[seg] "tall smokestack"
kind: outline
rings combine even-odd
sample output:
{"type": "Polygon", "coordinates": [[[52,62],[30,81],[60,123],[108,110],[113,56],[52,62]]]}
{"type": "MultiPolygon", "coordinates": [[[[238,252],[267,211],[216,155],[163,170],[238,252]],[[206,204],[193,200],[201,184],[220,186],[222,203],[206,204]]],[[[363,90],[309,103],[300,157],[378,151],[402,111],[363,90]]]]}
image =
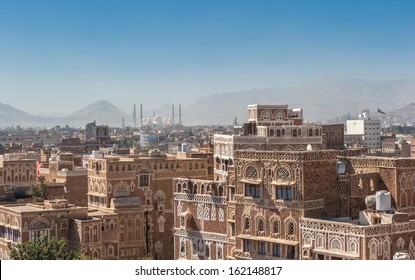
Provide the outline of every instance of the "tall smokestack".
{"type": "Polygon", "coordinates": [[[140,125],[142,128],[143,124],[143,106],[141,102],[140,107],[140,125]]]}
{"type": "Polygon", "coordinates": [[[134,104],[133,113],[133,125],[135,128],[137,124],[136,119],[136,104],[134,104]]]}
{"type": "Polygon", "coordinates": [[[182,125],[181,112],[181,104],[179,104],[179,125],[182,125]]]}
{"type": "Polygon", "coordinates": [[[172,120],[173,126],[175,122],[174,119],[174,104],[172,104],[172,120]]]}

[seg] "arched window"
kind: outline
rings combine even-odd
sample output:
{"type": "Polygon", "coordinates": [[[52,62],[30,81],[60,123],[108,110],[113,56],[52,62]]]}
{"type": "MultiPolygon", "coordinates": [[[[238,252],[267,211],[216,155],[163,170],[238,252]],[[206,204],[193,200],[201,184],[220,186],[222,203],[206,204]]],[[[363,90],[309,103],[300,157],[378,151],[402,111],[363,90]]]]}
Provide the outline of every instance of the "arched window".
{"type": "Polygon", "coordinates": [[[278,219],[274,219],[276,220],[273,220],[271,224],[272,226],[272,233],[276,234],[280,233],[280,223],[278,219]]]}
{"type": "Polygon", "coordinates": [[[275,173],[276,181],[278,181],[285,182],[290,181],[291,177],[290,172],[288,168],[283,166],[284,167],[281,167],[277,168],[275,173]]]}
{"type": "Polygon", "coordinates": [[[288,227],[287,234],[290,235],[294,235],[295,233],[295,226],[294,222],[290,221],[289,223],[288,221],[288,227]]]}
{"type": "Polygon", "coordinates": [[[368,244],[369,252],[369,259],[372,260],[377,260],[378,252],[378,240],[376,238],[372,238],[369,242],[368,244]]]}
{"type": "Polygon", "coordinates": [[[205,257],[209,259],[210,259],[210,246],[209,245],[205,245],[205,257]]]}
{"type": "Polygon", "coordinates": [[[400,186],[401,190],[406,190],[408,185],[407,183],[407,179],[405,175],[403,175],[405,174],[401,175],[400,180],[400,186]]]}
{"type": "Polygon", "coordinates": [[[397,251],[403,251],[405,247],[405,243],[403,239],[402,238],[399,238],[398,242],[397,240],[397,251]]]}
{"type": "Polygon", "coordinates": [[[331,241],[330,246],[330,248],[333,250],[338,251],[342,251],[342,243],[340,239],[336,238],[335,238],[331,241]]]}
{"type": "Polygon", "coordinates": [[[250,228],[250,218],[247,216],[245,216],[243,220],[244,220],[244,228],[245,230],[249,230],[250,228]]]}
{"type": "Polygon", "coordinates": [[[317,236],[316,241],[316,248],[324,248],[324,238],[321,236],[317,236]]]}
{"type": "Polygon", "coordinates": [[[358,253],[358,245],[357,241],[353,240],[349,241],[349,251],[352,253],[358,253]]]}
{"type": "Polygon", "coordinates": [[[270,120],[271,119],[271,115],[270,112],[267,111],[263,113],[263,120],[270,120]]]}
{"type": "Polygon", "coordinates": [[[253,179],[257,179],[258,177],[258,171],[256,167],[251,165],[247,167],[245,173],[246,178],[253,179]]]}
{"type": "Polygon", "coordinates": [[[259,218],[258,221],[258,231],[264,231],[264,222],[263,218],[259,218]]]}

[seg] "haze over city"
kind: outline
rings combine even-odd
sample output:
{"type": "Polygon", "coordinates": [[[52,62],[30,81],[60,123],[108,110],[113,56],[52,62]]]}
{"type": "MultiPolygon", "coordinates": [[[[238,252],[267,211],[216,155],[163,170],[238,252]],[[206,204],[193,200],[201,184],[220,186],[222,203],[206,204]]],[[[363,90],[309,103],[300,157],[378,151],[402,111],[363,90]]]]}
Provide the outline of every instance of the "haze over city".
{"type": "Polygon", "coordinates": [[[69,114],[92,102],[104,99],[131,113],[133,103],[145,103],[147,107],[156,107],[171,102],[188,105],[206,94],[243,91],[258,88],[270,88],[280,86],[297,86],[325,75],[346,78],[357,78],[371,81],[414,78],[415,53],[414,18],[415,1],[180,1],[0,1],[0,84],[1,102],[33,114],[54,115],[69,114]]]}

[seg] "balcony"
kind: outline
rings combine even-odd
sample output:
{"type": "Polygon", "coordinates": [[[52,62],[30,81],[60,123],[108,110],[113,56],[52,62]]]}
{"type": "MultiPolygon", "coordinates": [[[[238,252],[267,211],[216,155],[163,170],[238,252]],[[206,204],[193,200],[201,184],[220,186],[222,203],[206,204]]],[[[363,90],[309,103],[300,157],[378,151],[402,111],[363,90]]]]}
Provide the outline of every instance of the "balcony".
{"type": "Polygon", "coordinates": [[[240,250],[234,250],[234,252],[233,256],[237,259],[251,260],[252,259],[251,257],[251,253],[249,252],[244,252],[240,250]]]}

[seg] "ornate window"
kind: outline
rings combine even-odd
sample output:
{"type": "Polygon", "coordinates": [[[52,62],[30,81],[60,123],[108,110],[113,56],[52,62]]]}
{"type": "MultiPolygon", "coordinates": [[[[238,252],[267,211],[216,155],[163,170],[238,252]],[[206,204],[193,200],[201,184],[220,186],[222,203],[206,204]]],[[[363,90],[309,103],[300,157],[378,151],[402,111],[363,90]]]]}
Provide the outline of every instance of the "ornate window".
{"type": "Polygon", "coordinates": [[[397,241],[397,251],[401,251],[404,250],[405,246],[405,243],[403,239],[402,238],[398,238],[400,239],[397,241]]]}
{"type": "Polygon", "coordinates": [[[159,231],[160,233],[164,233],[164,225],[166,221],[166,219],[162,216],[158,219],[159,231]]]}
{"type": "Polygon", "coordinates": [[[403,173],[400,178],[400,186],[401,190],[406,190],[408,185],[407,183],[407,179],[405,175],[403,173]]]}
{"type": "Polygon", "coordinates": [[[349,244],[348,249],[348,251],[351,253],[358,253],[358,245],[357,241],[353,240],[350,240],[352,241],[349,241],[348,246],[349,244]]]}
{"type": "Polygon", "coordinates": [[[129,187],[126,185],[122,183],[120,184],[114,188],[114,197],[125,197],[129,196],[130,192],[129,191],[129,187]]]}
{"type": "Polygon", "coordinates": [[[281,182],[289,182],[291,179],[291,175],[289,169],[286,167],[278,167],[275,173],[276,181],[281,182]]]}
{"type": "Polygon", "coordinates": [[[295,225],[293,221],[289,221],[287,225],[288,226],[287,233],[289,235],[294,235],[295,233],[295,225]]]}
{"type": "Polygon", "coordinates": [[[180,243],[180,254],[181,256],[185,256],[186,254],[186,247],[185,240],[182,239],[180,243]]]}
{"type": "Polygon", "coordinates": [[[258,231],[262,231],[266,230],[264,228],[264,219],[262,218],[258,218],[258,223],[257,228],[258,226],[258,231]]]}
{"type": "Polygon", "coordinates": [[[413,238],[411,238],[409,246],[409,248],[408,252],[411,260],[415,260],[415,245],[412,239],[413,238]]]}
{"type": "Polygon", "coordinates": [[[245,173],[245,177],[248,179],[254,179],[254,180],[258,179],[258,171],[256,167],[251,165],[247,167],[245,173]]]}
{"type": "Polygon", "coordinates": [[[182,212],[182,202],[178,202],[177,209],[177,215],[180,216],[182,212]]]}
{"type": "Polygon", "coordinates": [[[219,208],[219,221],[222,222],[224,221],[224,209],[223,208],[219,208]]]}
{"type": "Polygon", "coordinates": [[[114,254],[114,248],[111,244],[108,248],[108,256],[113,256],[114,254]]]}
{"type": "Polygon", "coordinates": [[[276,114],[276,118],[277,120],[281,120],[284,119],[284,113],[280,111],[279,110],[276,114]]]}
{"type": "Polygon", "coordinates": [[[336,238],[335,238],[331,241],[330,246],[331,250],[338,251],[342,251],[342,243],[340,239],[336,238]]]}
{"type": "Polygon", "coordinates": [[[263,120],[270,120],[271,119],[271,115],[270,112],[267,111],[263,113],[263,120]]]}
{"type": "Polygon", "coordinates": [[[219,260],[223,260],[223,246],[222,244],[218,244],[217,247],[217,259],[219,260]]]}
{"type": "Polygon", "coordinates": [[[211,214],[211,220],[214,221],[216,220],[216,209],[215,205],[212,205],[211,214]]]}
{"type": "Polygon", "coordinates": [[[324,238],[320,235],[321,236],[317,236],[316,241],[316,248],[324,248],[324,238]]]}
{"type": "Polygon", "coordinates": [[[32,241],[32,242],[37,240],[43,235],[47,235],[49,239],[49,233],[50,229],[47,221],[42,219],[35,219],[31,224],[29,229],[30,241],[32,241]]]}
{"type": "Polygon", "coordinates": [[[207,244],[205,246],[205,258],[210,259],[210,246],[211,245],[207,244]]]}
{"type": "Polygon", "coordinates": [[[272,233],[276,234],[280,233],[280,221],[277,219],[276,219],[271,222],[272,230],[271,228],[272,233]]]}
{"type": "Polygon", "coordinates": [[[250,218],[247,216],[246,215],[243,219],[243,223],[244,227],[245,230],[249,230],[250,228],[250,218]]]}
{"type": "Polygon", "coordinates": [[[197,208],[197,219],[202,219],[203,215],[203,203],[198,203],[197,208]]]}
{"type": "Polygon", "coordinates": [[[210,210],[208,206],[205,206],[204,212],[205,210],[204,214],[204,218],[205,220],[209,220],[210,217],[209,212],[210,214],[210,210]]]}
{"type": "Polygon", "coordinates": [[[369,259],[372,260],[377,260],[378,250],[378,243],[376,239],[372,239],[369,243],[369,259]]]}
{"type": "Polygon", "coordinates": [[[197,249],[197,245],[195,241],[192,241],[192,255],[197,255],[198,250],[197,249]]]}

